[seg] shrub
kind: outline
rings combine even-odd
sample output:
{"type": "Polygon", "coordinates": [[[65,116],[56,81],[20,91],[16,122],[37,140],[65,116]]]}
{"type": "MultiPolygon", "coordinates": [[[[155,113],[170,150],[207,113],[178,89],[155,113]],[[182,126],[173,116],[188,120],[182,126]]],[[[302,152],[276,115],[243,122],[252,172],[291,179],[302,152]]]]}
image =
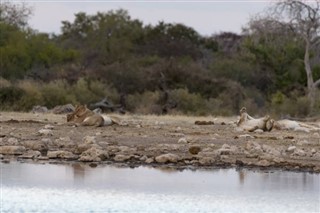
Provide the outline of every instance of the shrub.
{"type": "Polygon", "coordinates": [[[19,81],[16,86],[24,91],[24,95],[22,96],[20,100],[17,101],[16,106],[19,110],[27,111],[32,109],[33,106],[38,105],[43,105],[44,103],[43,97],[39,88],[40,86],[40,84],[36,82],[28,80],[22,80],[24,81],[19,81]]]}
{"type": "Polygon", "coordinates": [[[23,97],[24,93],[25,92],[21,89],[13,86],[8,86],[10,87],[4,87],[0,88],[0,101],[1,103],[0,108],[3,110],[18,110],[17,106],[16,108],[16,103],[23,97]]]}

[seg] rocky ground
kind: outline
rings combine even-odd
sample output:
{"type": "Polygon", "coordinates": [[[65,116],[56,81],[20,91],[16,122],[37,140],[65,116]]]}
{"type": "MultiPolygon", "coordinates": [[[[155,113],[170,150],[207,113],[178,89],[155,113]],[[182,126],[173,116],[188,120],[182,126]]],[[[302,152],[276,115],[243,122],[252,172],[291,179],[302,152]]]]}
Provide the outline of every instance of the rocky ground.
{"type": "Polygon", "coordinates": [[[24,161],[31,160],[39,162],[57,162],[75,161],[86,162],[93,166],[100,164],[119,164],[132,167],[141,165],[162,166],[167,166],[179,169],[183,169],[239,167],[269,169],[277,169],[314,172],[320,173],[320,139],[319,132],[310,132],[278,131],[250,133],[236,131],[234,123],[238,118],[234,117],[202,117],[166,116],[115,115],[121,119],[120,125],[97,127],[75,127],[66,124],[66,115],[59,115],[48,113],[39,114],[29,113],[0,112],[0,159],[4,162],[9,162],[13,159],[24,161]]]}

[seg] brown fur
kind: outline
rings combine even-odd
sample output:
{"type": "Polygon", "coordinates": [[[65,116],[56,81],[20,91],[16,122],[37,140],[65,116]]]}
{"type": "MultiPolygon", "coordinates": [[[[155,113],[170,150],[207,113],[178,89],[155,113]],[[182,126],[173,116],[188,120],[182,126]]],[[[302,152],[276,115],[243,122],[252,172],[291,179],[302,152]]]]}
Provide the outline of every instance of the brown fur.
{"type": "Polygon", "coordinates": [[[73,113],[67,114],[67,122],[78,124],[85,126],[103,126],[104,124],[104,120],[102,116],[93,112],[84,105],[79,105],[78,107],[77,105],[73,113]]]}
{"type": "Polygon", "coordinates": [[[269,117],[271,116],[267,115],[261,118],[256,119],[250,116],[247,112],[246,108],[244,106],[240,111],[240,118],[238,122],[237,121],[237,126],[245,130],[250,132],[260,129],[264,131],[271,131],[273,127],[273,120],[269,117]]]}

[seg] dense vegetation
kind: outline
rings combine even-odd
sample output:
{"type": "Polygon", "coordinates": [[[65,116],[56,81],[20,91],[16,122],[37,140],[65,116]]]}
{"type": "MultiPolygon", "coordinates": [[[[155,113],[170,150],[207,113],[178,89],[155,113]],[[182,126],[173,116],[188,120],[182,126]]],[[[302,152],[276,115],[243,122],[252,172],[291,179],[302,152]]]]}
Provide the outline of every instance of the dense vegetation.
{"type": "MultiPolygon", "coordinates": [[[[235,115],[242,106],[246,106],[252,113],[261,114],[267,112],[279,115],[304,116],[320,111],[320,103],[317,98],[314,104],[310,106],[304,60],[305,54],[305,42],[289,30],[261,31],[262,26],[251,20],[240,35],[230,32],[224,32],[210,36],[203,36],[190,27],[180,24],[174,24],[161,22],[154,26],[144,24],[139,20],[132,19],[127,11],[119,10],[91,15],[81,12],[77,13],[73,22],[64,21],[61,26],[62,34],[54,35],[36,31],[27,26],[27,20],[30,15],[28,7],[7,4],[0,7],[1,12],[0,27],[0,50],[1,54],[0,71],[0,109],[5,110],[19,110],[28,111],[35,105],[44,105],[50,108],[56,105],[71,103],[76,104],[80,103],[87,104],[96,102],[106,97],[115,104],[121,104],[129,112],[146,114],[179,113],[197,115],[235,115]],[[21,16],[10,18],[10,7],[18,11],[21,16]]],[[[312,74],[315,79],[320,78],[320,48],[318,47],[309,50],[312,74]]]]}

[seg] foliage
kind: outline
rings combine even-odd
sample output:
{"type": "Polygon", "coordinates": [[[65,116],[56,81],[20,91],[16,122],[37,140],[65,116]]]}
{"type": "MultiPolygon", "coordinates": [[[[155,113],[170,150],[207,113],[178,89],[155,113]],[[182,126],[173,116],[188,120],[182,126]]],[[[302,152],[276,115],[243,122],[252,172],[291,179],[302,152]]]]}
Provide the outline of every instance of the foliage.
{"type": "MultiPolygon", "coordinates": [[[[20,7],[10,3],[11,8],[0,6],[0,50],[1,54],[0,73],[0,108],[8,110],[29,110],[35,105],[44,105],[49,108],[62,104],[89,104],[106,98],[115,104],[121,103],[129,112],[145,114],[162,114],[165,106],[170,106],[168,113],[195,115],[231,115],[238,114],[241,107],[246,106],[251,113],[260,116],[267,113],[289,114],[293,116],[309,115],[311,111],[306,96],[308,92],[304,61],[305,51],[304,41],[292,31],[289,24],[261,17],[251,19],[242,34],[223,32],[209,36],[202,36],[192,28],[180,23],[170,23],[160,22],[155,25],[145,25],[139,20],[131,18],[128,12],[122,9],[108,11],[90,15],[82,12],[76,13],[73,21],[62,21],[62,34],[53,35],[35,31],[26,24],[31,10],[25,5],[20,7]],[[14,10],[18,16],[16,21],[11,18],[14,10]]],[[[319,62],[320,50],[314,47],[309,50],[313,79],[319,79],[320,75],[319,62]]],[[[320,109],[317,101],[314,109],[320,109]]],[[[320,36],[315,36],[315,42],[320,36]]]]}

